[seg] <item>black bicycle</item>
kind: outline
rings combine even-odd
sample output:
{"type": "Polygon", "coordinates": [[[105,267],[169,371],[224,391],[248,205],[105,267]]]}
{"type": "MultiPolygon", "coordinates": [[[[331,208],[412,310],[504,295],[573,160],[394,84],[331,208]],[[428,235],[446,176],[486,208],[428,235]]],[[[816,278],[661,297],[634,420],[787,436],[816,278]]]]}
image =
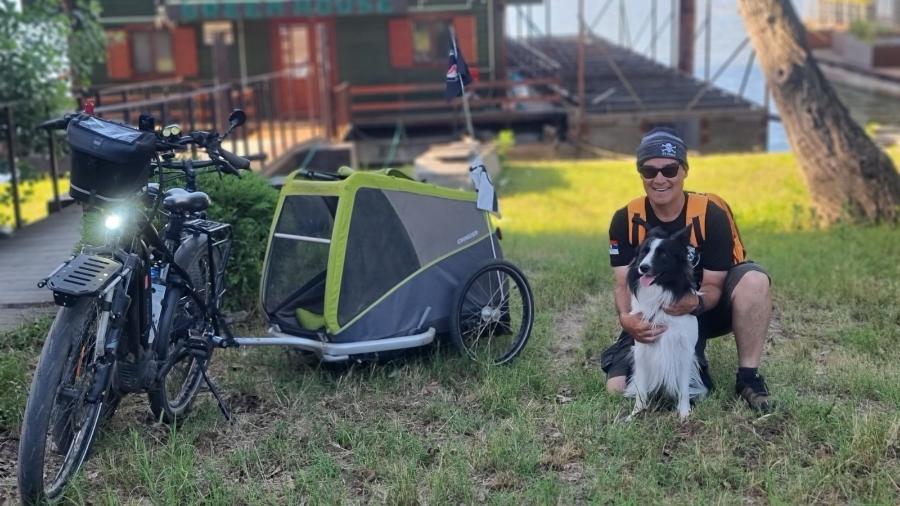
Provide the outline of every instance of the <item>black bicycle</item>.
{"type": "Polygon", "coordinates": [[[103,245],[88,247],[59,266],[40,286],[52,289],[56,303],[61,306],[45,341],[33,379],[23,419],[18,462],[18,483],[23,502],[31,504],[60,498],[69,479],[79,470],[94,441],[99,422],[113,413],[123,395],[146,391],[154,417],[170,424],[185,415],[205,381],[227,419],[229,412],[207,372],[213,349],[213,335],[233,339],[220,310],[231,243],[231,226],[206,219],[210,198],[197,189],[197,174],[211,170],[239,176],[239,169],[248,169],[251,162],[221,148],[222,140],[247,119],[242,111],[233,111],[226,134],[198,131],[183,135],[174,124],[156,133],[150,117],[142,117],[141,130],[80,113],[44,123],[45,128],[65,129],[72,152],[71,195],[103,219],[107,237],[103,245]],[[175,154],[191,145],[204,149],[209,160],[179,160],[175,154]],[[175,179],[184,180],[184,187],[164,188],[175,179]],[[149,183],[151,175],[158,175],[160,183],[149,183]],[[164,221],[162,236],[156,229],[164,221]]]}

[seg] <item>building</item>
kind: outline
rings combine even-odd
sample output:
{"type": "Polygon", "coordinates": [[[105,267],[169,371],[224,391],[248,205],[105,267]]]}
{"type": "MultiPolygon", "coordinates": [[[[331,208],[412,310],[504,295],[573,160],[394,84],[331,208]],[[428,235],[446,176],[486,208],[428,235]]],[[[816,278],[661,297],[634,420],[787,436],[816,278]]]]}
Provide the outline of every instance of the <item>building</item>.
{"type": "MultiPolygon", "coordinates": [[[[101,0],[108,41],[106,65],[95,70],[95,82],[121,91],[123,84],[173,80],[188,83],[236,82],[276,73],[281,77],[253,90],[277,102],[274,115],[295,113],[322,120],[333,137],[354,141],[363,163],[407,162],[431,143],[459,136],[465,129],[461,104],[443,97],[451,28],[475,78],[469,105],[477,133],[510,128],[521,138],[566,138],[578,113],[576,66],[577,45],[570,37],[517,40],[507,38],[505,17],[509,5],[539,4],[543,0],[101,0]]],[[[577,128],[586,141],[606,149],[628,152],[643,132],[658,123],[680,128],[696,147],[709,151],[755,150],[764,148],[767,114],[762,108],[675,70],[655,63],[598,38],[588,44],[586,124],[577,128]],[[627,69],[627,80],[616,74],[617,68],[627,69]]],[[[257,116],[272,119],[271,108],[260,107],[257,116]]],[[[122,100],[134,100],[123,91],[122,100]]]]}
{"type": "Polygon", "coordinates": [[[468,62],[485,80],[503,77],[504,5],[532,0],[489,0],[474,2],[467,0],[254,0],[232,1],[210,0],[101,0],[108,41],[106,67],[96,69],[94,82],[103,84],[141,82],[164,79],[214,81],[253,76],[300,66],[292,75],[297,107],[320,107],[320,94],[304,92],[320,80],[332,86],[345,82],[351,86],[399,83],[435,83],[446,69],[450,26],[455,29],[461,50],[468,62]]]}

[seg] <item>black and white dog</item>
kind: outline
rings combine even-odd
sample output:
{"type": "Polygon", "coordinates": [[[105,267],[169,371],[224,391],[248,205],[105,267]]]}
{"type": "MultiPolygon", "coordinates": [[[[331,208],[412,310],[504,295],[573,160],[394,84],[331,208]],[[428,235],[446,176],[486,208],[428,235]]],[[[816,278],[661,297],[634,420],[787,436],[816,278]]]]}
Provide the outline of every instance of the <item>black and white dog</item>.
{"type": "Polygon", "coordinates": [[[679,416],[684,420],[690,413],[690,397],[704,397],[708,391],[701,379],[699,366],[695,354],[695,346],[698,340],[698,323],[695,315],[671,316],[662,309],[694,291],[692,267],[688,255],[690,226],[669,236],[661,227],[650,230],[635,259],[629,266],[628,283],[632,295],[631,300],[632,313],[642,313],[643,320],[654,325],[666,325],[666,330],[652,343],[635,342],[633,349],[633,372],[626,391],[626,395],[635,397],[635,407],[628,420],[647,407],[651,396],[659,393],[675,399],[679,416]]]}

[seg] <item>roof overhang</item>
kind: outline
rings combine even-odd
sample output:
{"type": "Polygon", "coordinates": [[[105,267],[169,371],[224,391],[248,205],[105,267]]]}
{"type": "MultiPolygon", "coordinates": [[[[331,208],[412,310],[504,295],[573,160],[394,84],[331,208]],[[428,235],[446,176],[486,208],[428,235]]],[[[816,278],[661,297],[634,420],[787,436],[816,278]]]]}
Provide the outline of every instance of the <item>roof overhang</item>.
{"type": "Polygon", "coordinates": [[[175,22],[190,22],[208,20],[260,19],[288,17],[320,17],[366,15],[393,15],[407,13],[409,0],[166,0],[165,5],[167,16],[175,22]]]}

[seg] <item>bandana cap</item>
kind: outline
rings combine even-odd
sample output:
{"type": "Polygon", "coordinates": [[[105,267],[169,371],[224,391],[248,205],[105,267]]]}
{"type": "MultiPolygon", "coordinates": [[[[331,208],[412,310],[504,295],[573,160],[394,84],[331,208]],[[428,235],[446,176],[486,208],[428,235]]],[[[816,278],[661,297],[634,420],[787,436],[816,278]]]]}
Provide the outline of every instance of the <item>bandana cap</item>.
{"type": "Polygon", "coordinates": [[[684,142],[673,130],[661,127],[657,127],[652,130],[642,138],[636,152],[637,158],[637,164],[639,168],[646,160],[654,158],[667,158],[676,160],[686,167],[688,166],[687,159],[687,149],[684,142]]]}

